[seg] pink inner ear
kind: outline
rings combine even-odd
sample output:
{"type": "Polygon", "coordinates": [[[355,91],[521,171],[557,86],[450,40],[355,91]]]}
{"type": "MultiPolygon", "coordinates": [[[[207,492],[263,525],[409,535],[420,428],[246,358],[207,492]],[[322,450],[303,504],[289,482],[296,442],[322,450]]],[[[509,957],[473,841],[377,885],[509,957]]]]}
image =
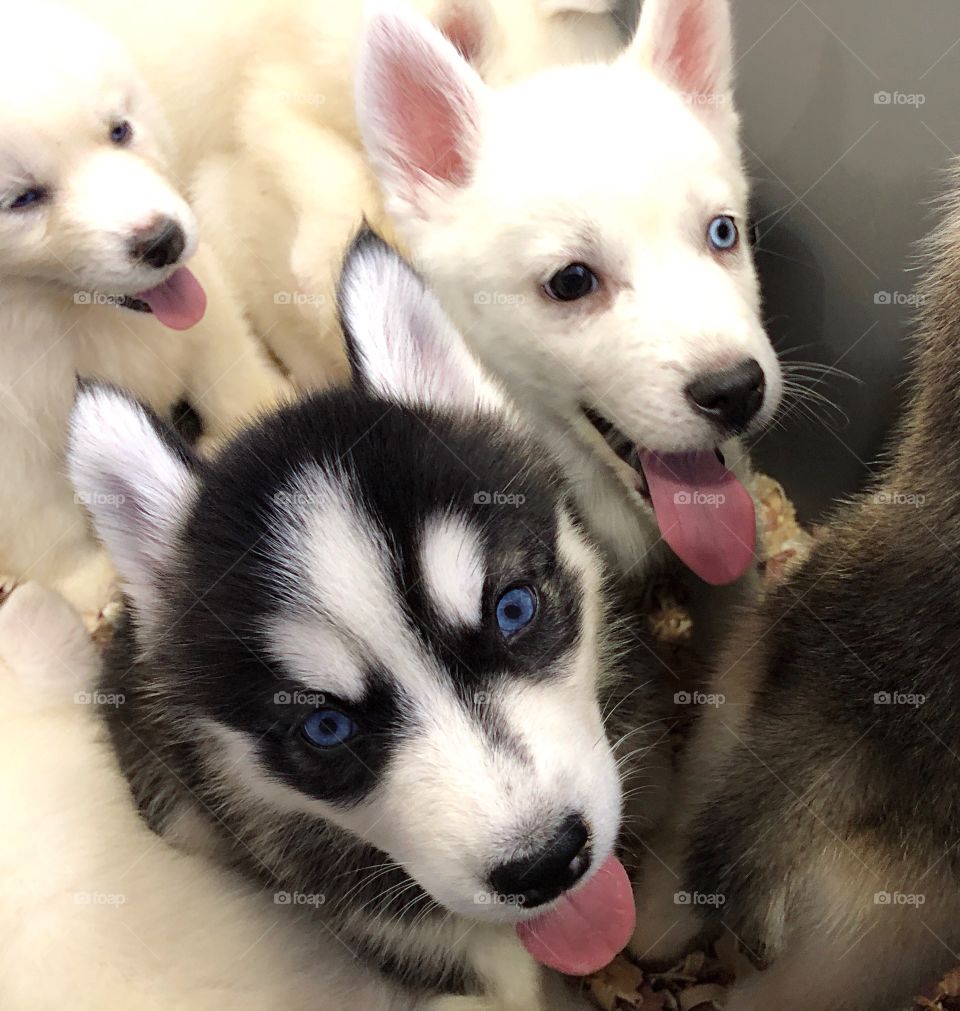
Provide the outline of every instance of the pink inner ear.
{"type": "Polygon", "coordinates": [[[479,63],[483,50],[483,28],[475,15],[462,7],[457,7],[438,25],[444,35],[457,49],[463,58],[475,66],[479,63]]]}
{"type": "Polygon", "coordinates": [[[689,0],[677,19],[675,34],[672,41],[672,50],[663,61],[670,69],[672,76],[680,88],[692,94],[711,94],[717,86],[716,33],[711,19],[710,0],[689,0]]]}
{"type": "Polygon", "coordinates": [[[476,122],[467,104],[463,84],[451,69],[438,61],[433,54],[418,47],[417,53],[392,51],[386,57],[380,82],[383,89],[387,127],[395,141],[394,156],[413,187],[422,182],[424,175],[459,187],[469,181],[470,169],[465,151],[476,122]]]}

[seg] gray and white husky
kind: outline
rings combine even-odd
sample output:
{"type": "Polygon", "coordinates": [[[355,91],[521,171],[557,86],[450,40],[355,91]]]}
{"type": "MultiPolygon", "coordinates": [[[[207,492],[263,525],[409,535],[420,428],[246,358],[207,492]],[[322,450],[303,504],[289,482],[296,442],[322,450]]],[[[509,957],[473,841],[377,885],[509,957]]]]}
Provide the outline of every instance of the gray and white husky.
{"type": "Polygon", "coordinates": [[[614,850],[621,826],[622,791],[617,749],[632,752],[640,820],[657,821],[663,800],[662,706],[650,681],[618,685],[599,555],[574,516],[560,470],[531,438],[497,388],[483,375],[420,278],[369,232],[357,240],[346,265],[339,298],[357,383],[282,409],[241,435],[214,462],[202,463],[151,414],[119,392],[94,385],[81,391],[72,424],[70,471],[116,564],[129,599],[128,620],[113,646],[101,689],[127,701],[106,713],[112,740],[141,812],[157,833],[214,859],[304,909],[304,916],[384,974],[384,988],[405,987],[445,1007],[550,1008],[561,1006],[541,965],[578,975],[602,966],[625,944],[633,925],[633,895],[614,850]],[[603,705],[635,729],[623,740],[608,741],[603,705]]]}
{"type": "Polygon", "coordinates": [[[957,405],[960,401],[960,192],[956,185],[946,220],[928,244],[933,263],[920,290],[921,320],[916,344],[912,402],[885,473],[859,499],[839,509],[807,567],[739,626],[720,664],[716,689],[727,701],[705,714],[693,740],[687,802],[679,812],[680,835],[674,854],[660,849],[639,892],[645,909],[634,943],[638,954],[660,960],[690,946],[700,934],[730,931],[765,970],[739,982],[728,1003],[739,1011],[903,1008],[924,985],[955,964],[960,946],[960,834],[958,608],[960,604],[960,465],[957,405]]]}

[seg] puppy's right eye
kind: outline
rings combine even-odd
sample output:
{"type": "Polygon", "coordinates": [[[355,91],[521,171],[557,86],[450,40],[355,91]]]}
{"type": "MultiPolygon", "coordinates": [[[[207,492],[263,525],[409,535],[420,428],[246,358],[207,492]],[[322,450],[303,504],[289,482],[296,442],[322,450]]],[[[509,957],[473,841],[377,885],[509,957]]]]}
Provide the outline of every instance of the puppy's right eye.
{"type": "Polygon", "coordinates": [[[302,734],[310,744],[322,749],[334,748],[343,744],[357,733],[357,726],[351,718],[338,710],[330,709],[319,709],[308,715],[304,720],[302,726],[302,734]]]}
{"type": "Polygon", "coordinates": [[[7,207],[11,210],[21,210],[36,206],[44,202],[48,196],[48,191],[40,187],[33,187],[20,193],[7,207]]]}
{"type": "Polygon", "coordinates": [[[545,293],[553,300],[563,302],[570,302],[582,299],[596,291],[600,283],[595,273],[586,265],[582,263],[573,263],[562,268],[549,279],[544,286],[545,293]]]}

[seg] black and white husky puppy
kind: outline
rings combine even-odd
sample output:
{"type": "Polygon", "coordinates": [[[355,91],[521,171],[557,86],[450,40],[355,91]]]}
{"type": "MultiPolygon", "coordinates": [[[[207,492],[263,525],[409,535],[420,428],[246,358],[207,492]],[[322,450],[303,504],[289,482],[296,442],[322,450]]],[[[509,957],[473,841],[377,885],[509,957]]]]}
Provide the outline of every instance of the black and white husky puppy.
{"type": "MultiPolygon", "coordinates": [[[[162,835],[238,870],[327,930],[384,975],[384,989],[410,985],[433,1007],[529,1009],[561,1006],[538,962],[572,974],[597,969],[627,942],[633,923],[633,897],[614,849],[621,823],[621,773],[601,715],[601,700],[640,728],[624,746],[647,751],[639,775],[653,785],[665,757],[655,743],[663,711],[651,687],[630,685],[617,696],[600,559],[571,510],[559,470],[528,435],[413,271],[373,235],[365,234],[348,256],[339,298],[357,383],[282,409],[244,433],[213,462],[202,463],[154,416],[118,391],[94,386],[81,391],[72,422],[70,470],[125,583],[129,614],[108,661],[102,690],[127,700],[105,714],[116,751],[143,816],[162,835]]],[[[642,812],[655,821],[656,798],[642,812]]]]}

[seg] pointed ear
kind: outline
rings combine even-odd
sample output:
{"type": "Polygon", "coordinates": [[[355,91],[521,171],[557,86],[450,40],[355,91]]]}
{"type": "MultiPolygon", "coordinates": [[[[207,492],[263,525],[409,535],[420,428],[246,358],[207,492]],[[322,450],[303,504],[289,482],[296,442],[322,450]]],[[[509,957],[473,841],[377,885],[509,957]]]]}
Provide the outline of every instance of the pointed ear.
{"type": "Polygon", "coordinates": [[[433,19],[443,36],[451,42],[461,57],[480,73],[493,47],[497,30],[497,25],[488,0],[445,0],[433,19]]]}
{"type": "Polygon", "coordinates": [[[159,602],[158,586],[169,571],[175,548],[177,531],[194,498],[197,489],[196,460],[179,437],[147,409],[120,390],[97,384],[82,384],[71,415],[68,449],[68,469],[78,500],[88,508],[97,534],[111,556],[141,628],[150,626],[159,602]]]}
{"type": "Polygon", "coordinates": [[[469,353],[461,337],[421,278],[396,252],[371,231],[366,230],[357,237],[347,255],[338,291],[341,321],[356,382],[378,397],[413,406],[448,407],[470,411],[504,411],[502,396],[469,353]]]}
{"type": "Polygon", "coordinates": [[[370,16],[362,42],[356,92],[357,116],[364,142],[378,177],[390,199],[419,217],[425,217],[430,198],[467,183],[472,175],[478,148],[480,117],[485,85],[449,39],[423,17],[402,9],[385,8],[370,16]]]}
{"type": "Polygon", "coordinates": [[[623,58],[638,63],[687,96],[691,104],[706,111],[727,106],[732,109],[733,49],[731,18],[728,0],[645,0],[634,39],[623,58]]]}

